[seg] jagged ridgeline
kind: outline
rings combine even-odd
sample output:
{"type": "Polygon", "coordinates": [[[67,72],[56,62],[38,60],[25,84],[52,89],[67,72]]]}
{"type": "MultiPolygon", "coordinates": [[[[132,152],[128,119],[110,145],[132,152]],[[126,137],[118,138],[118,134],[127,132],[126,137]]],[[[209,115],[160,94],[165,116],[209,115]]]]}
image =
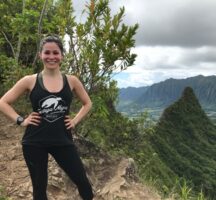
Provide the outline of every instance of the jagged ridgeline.
{"type": "Polygon", "coordinates": [[[121,88],[119,91],[119,101],[115,104],[118,111],[123,113],[131,117],[135,116],[136,117],[138,113],[147,110],[153,118],[158,120],[163,110],[174,102],[179,99],[185,87],[189,86],[193,89],[195,94],[203,108],[206,112],[210,119],[216,123],[216,75],[210,76],[206,76],[198,75],[200,76],[191,77],[184,79],[175,79],[171,78],[161,82],[153,84],[154,85],[149,86],[134,88],[135,87],[121,88]]]}
{"type": "Polygon", "coordinates": [[[180,177],[182,177],[191,182],[191,187],[198,191],[202,190],[209,199],[216,199],[216,131],[216,127],[209,119],[203,110],[191,87],[186,87],[180,99],[165,109],[156,127],[155,133],[151,136],[151,141],[155,149],[159,156],[170,169],[180,177]]]}

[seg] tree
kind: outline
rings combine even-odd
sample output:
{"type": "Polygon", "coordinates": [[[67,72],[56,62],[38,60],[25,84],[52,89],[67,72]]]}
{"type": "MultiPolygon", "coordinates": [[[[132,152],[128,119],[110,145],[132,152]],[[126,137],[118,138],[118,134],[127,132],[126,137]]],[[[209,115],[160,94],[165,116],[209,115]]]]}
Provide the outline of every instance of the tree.
{"type": "MultiPolygon", "coordinates": [[[[125,70],[135,62],[136,55],[131,53],[131,48],[135,46],[134,36],[138,28],[138,23],[130,27],[122,23],[125,10],[124,7],[120,9],[118,13],[111,17],[111,11],[109,7],[109,0],[91,0],[89,4],[86,5],[86,12],[88,17],[84,23],[77,23],[67,28],[66,32],[69,38],[69,51],[67,55],[67,60],[68,64],[67,71],[75,74],[80,77],[88,90],[93,92],[101,89],[100,86],[110,82],[113,74],[116,70],[125,70]]],[[[73,21],[72,16],[70,21],[73,21]]]]}
{"type": "Polygon", "coordinates": [[[58,5],[56,1],[50,0],[37,0],[33,1],[27,0],[12,0],[8,1],[4,0],[4,1],[0,3],[0,52],[0,73],[1,71],[0,79],[0,83],[6,83],[7,87],[9,87],[18,79],[30,71],[33,72],[37,72],[40,70],[41,66],[40,62],[36,61],[40,38],[45,34],[53,33],[60,34],[62,37],[66,34],[60,30],[64,30],[64,24],[60,23],[61,20],[57,17],[60,11],[58,5]]]}

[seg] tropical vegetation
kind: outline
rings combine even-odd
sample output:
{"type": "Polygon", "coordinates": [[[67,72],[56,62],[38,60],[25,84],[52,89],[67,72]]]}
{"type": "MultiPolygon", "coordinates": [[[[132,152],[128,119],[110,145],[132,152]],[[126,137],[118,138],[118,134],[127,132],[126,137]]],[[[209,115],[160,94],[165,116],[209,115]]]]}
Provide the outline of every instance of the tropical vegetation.
{"type": "MultiPolygon", "coordinates": [[[[180,110],[173,108],[179,108],[179,103],[165,111],[160,123],[155,127],[147,113],[141,113],[139,117],[133,120],[116,111],[115,105],[118,95],[118,89],[116,83],[112,78],[114,72],[124,70],[133,65],[136,57],[131,51],[135,44],[134,37],[138,28],[138,23],[132,26],[124,25],[123,20],[125,9],[121,7],[116,14],[112,15],[109,5],[109,0],[92,0],[87,3],[84,12],[87,16],[85,22],[77,22],[74,15],[72,2],[68,0],[12,0],[8,1],[4,0],[0,4],[0,86],[0,94],[4,93],[20,78],[27,74],[40,72],[42,65],[37,58],[40,39],[45,35],[56,34],[64,40],[66,49],[64,62],[61,69],[66,73],[74,74],[81,79],[93,102],[93,108],[87,119],[78,126],[75,132],[111,154],[129,156],[134,158],[138,166],[138,171],[142,181],[158,188],[164,196],[172,196],[177,199],[194,199],[199,200],[204,199],[203,193],[210,198],[216,194],[212,189],[214,185],[213,166],[215,160],[213,148],[215,144],[214,127],[208,120],[195,101],[188,99],[182,102],[180,110]],[[170,145],[173,141],[172,147],[178,144],[181,151],[178,155],[170,145]],[[202,162],[203,167],[195,167],[196,162],[202,162]],[[210,160],[202,158],[202,156],[212,155],[210,160]],[[167,134],[176,134],[169,138],[167,134]],[[173,122],[177,126],[167,126],[172,124],[173,122]],[[195,109],[187,110],[191,106],[195,109]],[[180,131],[185,133],[182,137],[180,131]],[[190,143],[194,148],[190,149],[190,143]],[[202,175],[202,179],[196,175],[202,175]],[[189,107],[186,101],[189,100],[189,107]],[[183,142],[178,143],[179,139],[183,142]],[[162,138],[164,133],[166,137],[162,138]],[[204,184],[202,188],[202,180],[204,184]]],[[[16,104],[17,111],[27,114],[30,110],[26,96],[16,104]]],[[[75,99],[72,109],[73,113],[80,107],[75,99]]],[[[1,200],[7,198],[2,196],[1,200]]]]}

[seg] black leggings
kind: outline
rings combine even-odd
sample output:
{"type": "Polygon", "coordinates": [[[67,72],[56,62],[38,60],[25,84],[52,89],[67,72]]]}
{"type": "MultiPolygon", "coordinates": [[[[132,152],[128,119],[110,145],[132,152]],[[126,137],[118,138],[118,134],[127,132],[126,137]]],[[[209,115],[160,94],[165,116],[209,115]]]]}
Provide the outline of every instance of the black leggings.
{"type": "Polygon", "coordinates": [[[76,185],[78,189],[80,196],[85,200],[93,200],[93,195],[92,188],[87,177],[82,163],[75,146],[73,145],[54,147],[39,147],[28,145],[23,145],[23,154],[30,173],[33,189],[33,200],[47,200],[46,189],[47,189],[48,175],[47,170],[48,172],[48,153],[52,155],[58,164],[66,173],[70,178],[76,185]]]}

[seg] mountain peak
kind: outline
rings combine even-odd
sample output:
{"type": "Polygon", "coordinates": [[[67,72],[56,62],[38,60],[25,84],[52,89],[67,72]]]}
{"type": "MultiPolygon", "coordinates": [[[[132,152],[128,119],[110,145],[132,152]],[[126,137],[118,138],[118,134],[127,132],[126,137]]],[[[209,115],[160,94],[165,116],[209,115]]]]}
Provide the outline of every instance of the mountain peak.
{"type": "Polygon", "coordinates": [[[180,97],[179,102],[180,102],[184,101],[182,102],[189,107],[189,110],[194,109],[192,110],[202,109],[198,99],[195,94],[192,88],[190,87],[185,87],[185,89],[183,90],[181,98],[180,97]]]}
{"type": "Polygon", "coordinates": [[[183,96],[187,96],[191,95],[195,96],[192,88],[188,86],[187,88],[186,86],[183,92],[183,96]]]}
{"type": "Polygon", "coordinates": [[[207,116],[203,110],[192,88],[191,87],[187,87],[183,90],[182,95],[176,102],[175,102],[171,105],[165,109],[161,117],[161,119],[162,121],[164,117],[165,119],[165,120],[177,117],[186,118],[192,114],[193,114],[196,116],[195,118],[200,116],[201,118],[206,119],[207,119],[207,116]]]}
{"type": "Polygon", "coordinates": [[[175,102],[167,108],[164,111],[158,123],[152,138],[152,142],[155,149],[159,156],[170,168],[175,173],[180,177],[184,177],[192,182],[195,187],[199,190],[203,189],[204,193],[210,196],[214,199],[216,198],[215,188],[216,182],[211,174],[215,173],[216,167],[215,168],[216,161],[215,157],[216,149],[215,151],[216,135],[216,128],[207,116],[200,105],[191,87],[185,87],[181,97],[175,102]]]}

